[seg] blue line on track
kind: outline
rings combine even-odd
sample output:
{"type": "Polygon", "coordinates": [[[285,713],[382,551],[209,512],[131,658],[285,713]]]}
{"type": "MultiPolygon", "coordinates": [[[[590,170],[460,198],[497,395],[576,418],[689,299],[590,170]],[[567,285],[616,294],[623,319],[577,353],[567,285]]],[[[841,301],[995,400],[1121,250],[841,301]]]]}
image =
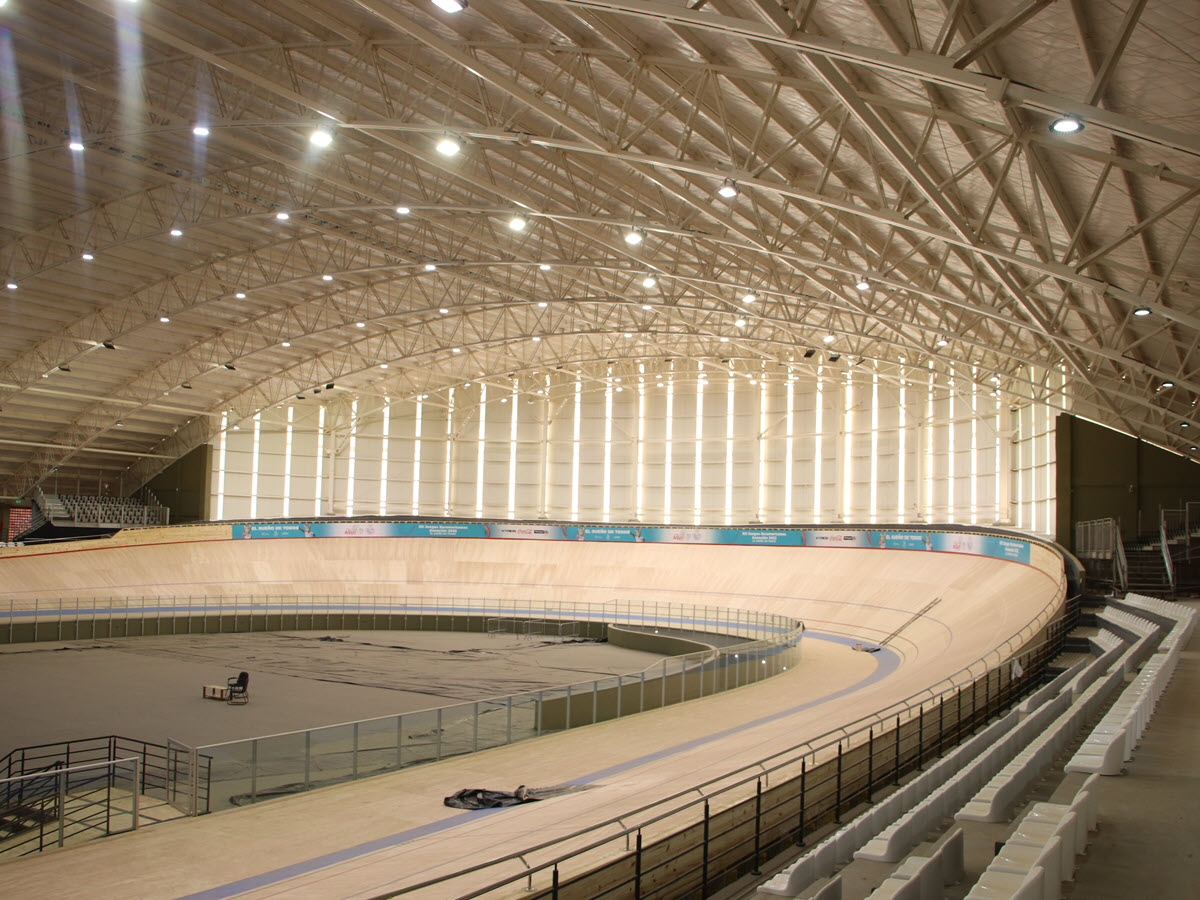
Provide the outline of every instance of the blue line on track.
{"type": "MultiPolygon", "coordinates": [[[[505,811],[501,808],[469,812],[400,832],[234,882],[180,897],[179,900],[223,900],[245,892],[265,887],[370,853],[398,846],[413,840],[447,830],[482,816],[505,811]]],[[[689,741],[594,772],[565,783],[570,784],[588,784],[673,755],[797,713],[842,697],[882,680],[894,672],[901,662],[899,656],[885,648],[873,654],[877,662],[875,670],[860,682],[817,700],[810,701],[760,718],[736,727],[689,741]]],[[[806,630],[804,638],[849,645],[861,642],[852,638],[806,630]]]]}

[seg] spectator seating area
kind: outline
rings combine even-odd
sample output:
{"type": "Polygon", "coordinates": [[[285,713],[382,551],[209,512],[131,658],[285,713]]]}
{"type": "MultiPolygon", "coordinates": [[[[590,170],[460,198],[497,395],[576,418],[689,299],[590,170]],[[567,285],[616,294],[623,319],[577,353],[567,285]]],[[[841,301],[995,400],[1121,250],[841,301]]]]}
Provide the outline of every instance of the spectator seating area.
{"type": "Polygon", "coordinates": [[[148,491],[144,491],[145,499],[107,497],[50,493],[36,487],[30,496],[33,502],[33,512],[30,524],[19,537],[34,535],[46,525],[56,528],[115,528],[165,525],[169,524],[169,510],[160,503],[148,491]]]}
{"type": "Polygon", "coordinates": [[[918,776],[816,844],[797,861],[756,889],[761,896],[841,898],[842,868],[856,859],[897,865],[869,898],[927,898],[943,896],[943,886],[963,878],[963,829],[978,823],[1016,823],[1002,845],[966,894],[967,899],[997,898],[1040,900],[1060,897],[1062,881],[1072,880],[1077,856],[1086,852],[1090,832],[1096,830],[1101,775],[1119,775],[1137,743],[1196,623],[1196,611],[1168,602],[1131,594],[1097,614],[1098,633],[1089,638],[1092,658],[1079,661],[918,776]],[[1065,803],[1028,803],[1036,782],[1097,716],[1102,716],[1063,770],[1088,776],[1065,803]],[[932,854],[910,855],[925,840],[938,846],[932,854]],[[947,836],[945,822],[952,818],[956,822],[947,836]]]}

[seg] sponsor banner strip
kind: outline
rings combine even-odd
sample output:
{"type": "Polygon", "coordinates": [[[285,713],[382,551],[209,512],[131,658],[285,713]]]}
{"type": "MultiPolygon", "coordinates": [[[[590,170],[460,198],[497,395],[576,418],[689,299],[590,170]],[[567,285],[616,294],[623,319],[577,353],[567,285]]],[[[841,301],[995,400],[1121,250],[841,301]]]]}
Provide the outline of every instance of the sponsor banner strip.
{"type": "Polygon", "coordinates": [[[974,533],[912,530],[684,527],[615,525],[611,526],[532,523],[436,522],[351,522],[315,521],[278,523],[248,523],[232,525],[233,539],[355,537],[491,538],[496,539],[759,546],[838,547],[913,550],[972,554],[1030,564],[1030,543],[1021,539],[974,533]]]}

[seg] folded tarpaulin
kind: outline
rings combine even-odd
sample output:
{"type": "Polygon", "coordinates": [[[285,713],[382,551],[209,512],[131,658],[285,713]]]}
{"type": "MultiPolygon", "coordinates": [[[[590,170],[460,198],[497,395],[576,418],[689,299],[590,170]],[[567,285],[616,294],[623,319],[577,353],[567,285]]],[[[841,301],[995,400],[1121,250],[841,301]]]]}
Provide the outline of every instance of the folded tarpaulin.
{"type": "Polygon", "coordinates": [[[506,807],[542,799],[523,785],[511,792],[482,789],[463,789],[444,799],[444,804],[449,807],[464,809],[482,809],[506,807]]]}

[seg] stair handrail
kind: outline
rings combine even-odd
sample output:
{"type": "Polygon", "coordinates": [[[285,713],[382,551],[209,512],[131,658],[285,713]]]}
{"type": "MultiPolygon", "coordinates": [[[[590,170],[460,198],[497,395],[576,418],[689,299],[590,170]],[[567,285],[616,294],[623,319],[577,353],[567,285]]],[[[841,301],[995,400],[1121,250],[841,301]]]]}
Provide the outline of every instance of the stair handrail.
{"type": "Polygon", "coordinates": [[[1114,586],[1124,593],[1128,589],[1128,565],[1124,546],[1119,527],[1114,523],[1113,533],[1114,539],[1114,565],[1113,570],[1114,586]]]}
{"type": "Polygon", "coordinates": [[[1159,528],[1159,541],[1168,579],[1169,588],[1173,595],[1176,587],[1174,568],[1170,549],[1167,522],[1168,513],[1177,511],[1169,511],[1160,507],[1159,528]]]}

